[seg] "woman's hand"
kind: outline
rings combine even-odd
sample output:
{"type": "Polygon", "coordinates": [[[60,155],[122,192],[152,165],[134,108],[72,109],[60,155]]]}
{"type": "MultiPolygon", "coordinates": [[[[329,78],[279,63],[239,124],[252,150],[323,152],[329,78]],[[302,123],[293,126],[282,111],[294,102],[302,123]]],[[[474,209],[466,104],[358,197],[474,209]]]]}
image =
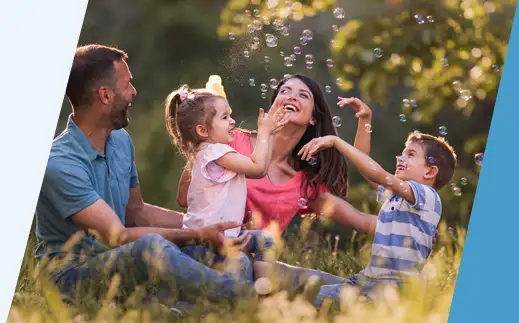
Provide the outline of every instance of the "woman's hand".
{"type": "Polygon", "coordinates": [[[335,144],[337,137],[332,135],[328,135],[330,136],[326,136],[313,139],[302,147],[298,154],[301,158],[303,160],[309,161],[312,156],[316,154],[320,151],[333,147],[335,144]]]}
{"type": "Polygon", "coordinates": [[[360,99],[352,97],[350,98],[346,98],[338,97],[339,101],[337,105],[342,108],[346,105],[350,105],[356,113],[356,118],[361,119],[370,119],[372,116],[372,112],[370,108],[363,102],[360,99]]]}

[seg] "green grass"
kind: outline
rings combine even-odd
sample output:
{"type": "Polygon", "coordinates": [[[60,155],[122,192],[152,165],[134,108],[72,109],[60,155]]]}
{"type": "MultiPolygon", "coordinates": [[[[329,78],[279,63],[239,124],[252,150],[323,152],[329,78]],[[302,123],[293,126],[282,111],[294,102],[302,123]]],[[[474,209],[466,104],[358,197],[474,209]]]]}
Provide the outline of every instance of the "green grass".
{"type": "MultiPolygon", "coordinates": [[[[213,323],[227,321],[243,323],[250,322],[422,322],[446,322],[449,311],[465,237],[465,230],[459,227],[454,233],[448,232],[444,223],[440,227],[439,239],[425,269],[429,280],[425,283],[411,280],[399,294],[393,289],[380,290],[380,299],[374,303],[367,302],[350,290],[345,290],[341,296],[340,309],[325,306],[320,313],[301,297],[282,292],[254,302],[240,302],[234,306],[223,304],[210,304],[202,299],[190,316],[182,318],[175,317],[169,310],[157,303],[142,303],[138,292],[119,305],[114,301],[118,288],[118,280],[114,279],[101,298],[85,297],[71,305],[64,304],[54,287],[39,274],[32,256],[34,237],[30,236],[9,317],[7,322],[201,322],[213,323]]],[[[337,275],[346,277],[359,271],[365,264],[369,256],[369,243],[362,239],[355,239],[356,244],[349,241],[337,241],[333,236],[327,236],[320,231],[310,231],[310,220],[305,219],[300,226],[300,232],[296,235],[285,236],[285,243],[279,259],[291,264],[323,270],[337,275]]]]}

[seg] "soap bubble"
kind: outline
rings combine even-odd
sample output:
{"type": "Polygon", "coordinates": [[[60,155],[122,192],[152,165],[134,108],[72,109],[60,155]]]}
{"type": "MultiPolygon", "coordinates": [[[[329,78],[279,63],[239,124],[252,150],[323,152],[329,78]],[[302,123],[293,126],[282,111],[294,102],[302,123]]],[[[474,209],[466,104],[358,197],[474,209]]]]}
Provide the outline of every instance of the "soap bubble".
{"type": "Polygon", "coordinates": [[[333,12],[334,16],[338,19],[344,19],[345,17],[345,13],[343,8],[335,8],[333,12]]]}
{"type": "Polygon", "coordinates": [[[272,48],[276,47],[278,43],[278,38],[271,34],[266,34],[265,39],[266,39],[266,43],[268,47],[272,48]]]}
{"type": "Polygon", "coordinates": [[[339,116],[335,116],[332,118],[332,122],[334,126],[335,127],[340,127],[342,124],[342,120],[339,116]]]}

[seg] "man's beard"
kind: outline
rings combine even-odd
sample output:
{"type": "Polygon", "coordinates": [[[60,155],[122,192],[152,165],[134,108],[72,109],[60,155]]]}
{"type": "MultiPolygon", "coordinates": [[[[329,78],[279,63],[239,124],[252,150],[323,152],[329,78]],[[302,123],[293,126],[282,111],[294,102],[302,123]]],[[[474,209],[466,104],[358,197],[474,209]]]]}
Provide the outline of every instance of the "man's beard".
{"type": "Polygon", "coordinates": [[[118,98],[111,110],[111,121],[113,130],[118,130],[127,127],[129,124],[129,115],[128,111],[131,104],[119,98],[118,98]]]}

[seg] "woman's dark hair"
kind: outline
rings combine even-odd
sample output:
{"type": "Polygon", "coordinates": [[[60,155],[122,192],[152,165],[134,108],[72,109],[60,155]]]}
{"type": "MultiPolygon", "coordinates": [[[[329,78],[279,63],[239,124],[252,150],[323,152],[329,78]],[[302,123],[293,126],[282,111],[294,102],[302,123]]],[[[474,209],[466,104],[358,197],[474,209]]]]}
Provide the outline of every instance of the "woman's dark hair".
{"type": "Polygon", "coordinates": [[[348,166],[346,158],[339,152],[335,149],[327,149],[320,152],[316,155],[317,163],[312,165],[306,161],[302,161],[297,154],[302,147],[313,139],[319,137],[330,135],[338,135],[337,131],[333,124],[331,111],[324,97],[323,92],[319,85],[309,77],[300,74],[296,74],[285,77],[274,92],[272,98],[271,103],[273,103],[278,94],[280,89],[288,80],[296,78],[300,80],[309,88],[313,95],[314,101],[313,117],[316,121],[316,125],[309,125],[302,137],[292,152],[292,156],[295,162],[294,166],[296,171],[302,170],[305,174],[301,189],[303,196],[307,199],[314,200],[317,196],[319,186],[324,184],[331,193],[339,197],[346,198],[348,187],[348,166]],[[309,196],[309,187],[314,194],[309,196]]]}

